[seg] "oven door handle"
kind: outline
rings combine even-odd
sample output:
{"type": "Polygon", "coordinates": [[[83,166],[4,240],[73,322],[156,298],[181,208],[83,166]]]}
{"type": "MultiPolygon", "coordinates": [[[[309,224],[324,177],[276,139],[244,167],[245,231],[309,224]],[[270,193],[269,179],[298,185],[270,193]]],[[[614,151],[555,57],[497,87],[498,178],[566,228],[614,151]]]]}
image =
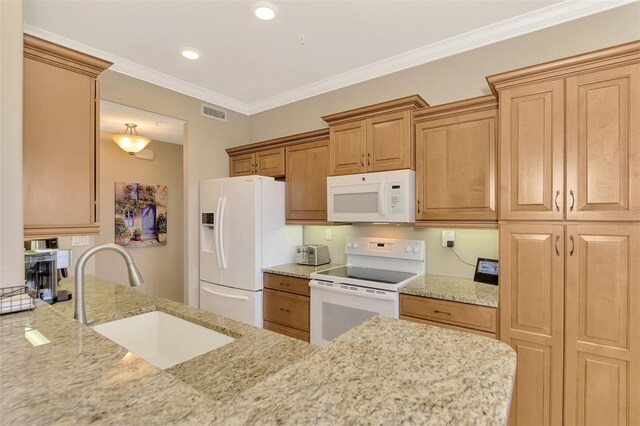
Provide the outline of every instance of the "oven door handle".
{"type": "MultiPolygon", "coordinates": [[[[394,301],[397,293],[386,290],[369,289],[374,291],[372,292],[366,292],[367,288],[361,287],[356,291],[342,288],[339,283],[332,286],[325,285],[315,280],[310,280],[309,286],[313,289],[323,290],[336,293],[348,294],[357,297],[365,297],[380,300],[387,300],[394,301]],[[376,291],[382,291],[385,293],[376,293],[376,291]]],[[[349,287],[356,287],[346,284],[344,284],[349,287]]]]}

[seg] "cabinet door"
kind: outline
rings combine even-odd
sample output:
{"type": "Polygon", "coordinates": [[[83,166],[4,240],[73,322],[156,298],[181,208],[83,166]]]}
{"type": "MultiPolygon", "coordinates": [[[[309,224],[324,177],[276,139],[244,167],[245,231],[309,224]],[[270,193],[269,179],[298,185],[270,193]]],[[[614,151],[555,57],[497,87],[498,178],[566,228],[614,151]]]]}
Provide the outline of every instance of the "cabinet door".
{"type": "Polygon", "coordinates": [[[563,343],[564,241],[563,225],[500,225],[500,339],[514,348],[518,358],[515,387],[511,405],[510,424],[515,425],[558,425],[562,423],[563,398],[563,343]]]}
{"type": "Polygon", "coordinates": [[[255,154],[252,153],[243,155],[233,156],[229,158],[229,175],[232,177],[239,176],[243,176],[255,174],[256,169],[255,162],[255,154]]]}
{"type": "Polygon", "coordinates": [[[416,125],[416,163],[417,219],[428,220],[496,220],[496,125],[497,111],[486,111],[449,118],[428,121],[416,125]]]}
{"type": "Polygon", "coordinates": [[[567,220],[640,221],[640,63],[622,67],[579,75],[566,79],[567,96],[566,103],[567,131],[567,220]]]}
{"type": "Polygon", "coordinates": [[[333,126],[330,129],[330,175],[336,175],[362,173],[366,171],[366,122],[360,121],[333,126]]]}
{"type": "Polygon", "coordinates": [[[500,93],[500,155],[501,195],[500,220],[550,220],[563,219],[564,181],[564,83],[562,79],[506,89],[500,93]]]}
{"type": "Polygon", "coordinates": [[[286,220],[314,220],[327,221],[327,180],[329,165],[329,140],[325,140],[297,145],[286,148],[286,220]]]}
{"type": "Polygon", "coordinates": [[[257,174],[264,176],[281,177],[285,175],[285,157],[284,148],[270,149],[272,150],[261,151],[256,153],[256,158],[257,174]]]}
{"type": "Polygon", "coordinates": [[[640,224],[624,225],[601,225],[567,226],[567,261],[566,308],[565,409],[565,423],[572,425],[629,425],[640,424],[640,224]]]}
{"type": "Polygon", "coordinates": [[[412,140],[411,111],[405,111],[371,118],[367,120],[367,128],[366,132],[367,138],[367,156],[366,160],[368,172],[373,172],[412,168],[414,167],[414,156],[412,144],[412,140]]]}
{"type": "Polygon", "coordinates": [[[99,232],[95,214],[96,210],[96,82],[92,77],[27,58],[24,61],[24,127],[23,132],[24,190],[24,223],[26,236],[37,235],[90,234],[99,232]]]}

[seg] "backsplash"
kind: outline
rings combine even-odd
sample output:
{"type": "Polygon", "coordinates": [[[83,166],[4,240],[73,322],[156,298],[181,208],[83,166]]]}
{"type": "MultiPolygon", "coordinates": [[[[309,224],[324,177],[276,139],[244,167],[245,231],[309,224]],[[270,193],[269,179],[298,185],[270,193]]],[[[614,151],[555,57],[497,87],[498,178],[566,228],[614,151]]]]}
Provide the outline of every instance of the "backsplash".
{"type": "Polygon", "coordinates": [[[303,232],[303,239],[305,244],[323,244],[328,245],[332,263],[346,263],[346,257],[344,251],[347,236],[360,236],[424,240],[426,244],[426,273],[440,275],[468,278],[473,278],[476,269],[459,261],[451,250],[441,246],[441,231],[446,230],[455,230],[455,251],[464,261],[475,265],[478,257],[498,259],[498,230],[490,230],[444,228],[432,229],[417,229],[410,225],[382,224],[384,225],[359,224],[344,226],[305,226],[303,232]],[[327,229],[331,230],[332,238],[329,242],[325,238],[327,229]]]}

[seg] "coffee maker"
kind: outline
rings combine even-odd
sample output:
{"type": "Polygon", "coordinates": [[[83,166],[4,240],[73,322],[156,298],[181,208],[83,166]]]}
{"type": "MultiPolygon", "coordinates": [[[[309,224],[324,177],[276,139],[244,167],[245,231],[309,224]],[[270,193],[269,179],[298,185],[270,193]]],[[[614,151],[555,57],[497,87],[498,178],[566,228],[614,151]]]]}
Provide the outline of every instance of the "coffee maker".
{"type": "Polygon", "coordinates": [[[50,304],[71,299],[71,293],[66,290],[58,290],[57,286],[60,280],[68,276],[67,269],[71,263],[71,250],[58,249],[58,243],[57,238],[47,238],[49,239],[30,240],[26,240],[24,244],[25,248],[25,283],[34,294],[36,298],[40,299],[50,304]]]}

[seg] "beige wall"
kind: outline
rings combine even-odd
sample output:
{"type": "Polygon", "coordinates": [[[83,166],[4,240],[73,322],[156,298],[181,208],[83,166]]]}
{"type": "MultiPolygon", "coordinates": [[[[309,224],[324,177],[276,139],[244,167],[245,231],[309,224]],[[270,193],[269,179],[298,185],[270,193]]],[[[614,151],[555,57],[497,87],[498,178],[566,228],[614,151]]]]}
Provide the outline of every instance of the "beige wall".
{"type": "MultiPolygon", "coordinates": [[[[141,288],[143,292],[183,302],[183,169],[183,146],[153,140],[147,148],[154,151],[156,158],[152,161],[139,159],[126,153],[111,140],[111,133],[102,132],[100,151],[100,202],[101,232],[95,243],[114,243],[114,217],[115,211],[114,202],[115,182],[136,182],[148,184],[160,184],[167,185],[167,216],[168,224],[167,245],[142,248],[127,248],[146,282],[141,288]]],[[[108,280],[128,285],[127,271],[120,255],[110,252],[96,254],[95,275],[108,280]]]]}
{"type": "Polygon", "coordinates": [[[319,226],[304,226],[304,242],[308,244],[323,244],[328,245],[332,262],[345,263],[347,258],[344,254],[346,238],[350,236],[371,236],[385,238],[393,238],[422,240],[426,242],[426,255],[425,268],[427,273],[432,274],[469,278],[473,278],[475,268],[465,264],[458,260],[449,248],[441,247],[441,230],[455,230],[455,251],[462,260],[475,265],[478,257],[498,259],[498,230],[458,229],[451,228],[441,229],[416,229],[410,225],[372,225],[360,224],[349,226],[335,226],[331,227],[319,226]],[[332,237],[330,241],[325,240],[327,229],[331,229],[332,237]]]}
{"type": "Polygon", "coordinates": [[[491,93],[484,76],[640,39],[640,3],[636,3],[501,42],[334,91],[251,116],[251,140],[256,141],[327,127],[320,116],[418,93],[431,105],[435,105],[491,93]]]}
{"type": "Polygon", "coordinates": [[[101,85],[101,98],[137,108],[181,119],[187,121],[185,134],[183,167],[184,173],[184,215],[187,227],[183,252],[188,260],[184,266],[184,278],[179,281],[186,285],[186,296],[184,300],[191,305],[198,306],[199,244],[198,224],[199,214],[199,184],[200,180],[228,176],[228,158],[223,148],[243,144],[249,142],[249,117],[229,111],[227,123],[201,116],[199,100],[114,72],[108,71],[99,77],[101,85]]]}
{"type": "Polygon", "coordinates": [[[23,1],[0,1],[0,287],[24,285],[23,229],[22,150],[22,83],[23,77],[22,62],[23,1]]]}

